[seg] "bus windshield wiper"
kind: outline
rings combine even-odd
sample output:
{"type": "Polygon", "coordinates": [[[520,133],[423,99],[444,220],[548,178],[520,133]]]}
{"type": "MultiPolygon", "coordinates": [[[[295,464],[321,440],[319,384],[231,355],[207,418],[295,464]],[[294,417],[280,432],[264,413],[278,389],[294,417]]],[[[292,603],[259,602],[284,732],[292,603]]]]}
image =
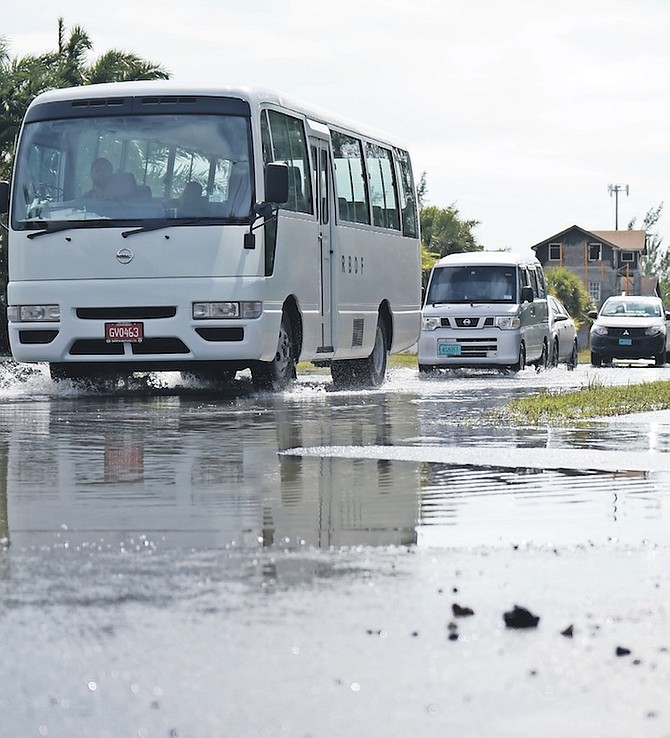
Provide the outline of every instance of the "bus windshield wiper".
{"type": "Polygon", "coordinates": [[[189,218],[156,220],[148,222],[134,229],[123,231],[121,235],[125,238],[135,234],[183,225],[194,225],[204,221],[211,223],[211,218],[200,217],[189,218]]]}
{"type": "Polygon", "coordinates": [[[46,225],[42,230],[34,231],[30,232],[27,236],[27,238],[32,239],[44,235],[58,232],[71,229],[73,228],[73,224],[68,222],[63,222],[59,223],[55,223],[50,225],[46,225]]]}

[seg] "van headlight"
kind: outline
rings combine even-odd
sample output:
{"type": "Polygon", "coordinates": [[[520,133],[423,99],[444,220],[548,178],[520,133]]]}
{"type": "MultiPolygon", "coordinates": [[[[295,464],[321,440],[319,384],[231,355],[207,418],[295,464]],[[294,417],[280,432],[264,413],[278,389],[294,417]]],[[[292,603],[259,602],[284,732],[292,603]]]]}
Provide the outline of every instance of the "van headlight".
{"type": "Polygon", "coordinates": [[[427,317],[422,317],[422,331],[433,331],[440,327],[441,327],[441,318],[434,316],[427,317]]]}
{"type": "Polygon", "coordinates": [[[608,329],[606,326],[600,325],[594,325],[592,328],[592,333],[596,334],[597,335],[607,335],[608,333],[608,329]]]}
{"type": "Polygon", "coordinates": [[[232,319],[242,318],[243,319],[254,319],[260,317],[262,310],[262,302],[258,301],[222,301],[218,302],[196,302],[192,304],[192,316],[194,320],[209,320],[232,319]]]}
{"type": "Polygon", "coordinates": [[[60,319],[60,309],[59,305],[48,304],[46,305],[11,305],[7,307],[7,317],[9,322],[58,322],[60,319]]]}
{"type": "Polygon", "coordinates": [[[495,324],[499,329],[504,330],[517,330],[520,326],[520,318],[516,316],[500,316],[495,318],[495,324]]]}

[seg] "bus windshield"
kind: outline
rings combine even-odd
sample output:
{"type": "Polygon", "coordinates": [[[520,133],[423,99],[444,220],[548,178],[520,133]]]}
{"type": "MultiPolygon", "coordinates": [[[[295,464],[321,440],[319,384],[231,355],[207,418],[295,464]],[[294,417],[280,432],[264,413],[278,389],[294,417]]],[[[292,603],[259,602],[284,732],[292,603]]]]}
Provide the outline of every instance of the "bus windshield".
{"type": "Polygon", "coordinates": [[[252,217],[253,192],[249,119],[242,115],[147,115],[87,117],[37,121],[26,124],[22,136],[15,169],[16,186],[13,199],[12,224],[15,230],[29,230],[95,221],[98,226],[166,221],[178,222],[247,221],[252,217]]]}
{"type": "Polygon", "coordinates": [[[460,266],[439,267],[434,270],[426,302],[429,304],[469,302],[488,302],[516,303],[516,269],[512,266],[501,266],[497,265],[477,266],[460,266]]]}

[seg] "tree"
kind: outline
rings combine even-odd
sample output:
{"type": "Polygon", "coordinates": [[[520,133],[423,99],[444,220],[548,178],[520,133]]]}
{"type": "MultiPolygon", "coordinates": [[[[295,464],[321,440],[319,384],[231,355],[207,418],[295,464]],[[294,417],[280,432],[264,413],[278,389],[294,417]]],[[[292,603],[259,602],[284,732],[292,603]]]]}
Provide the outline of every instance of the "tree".
{"type": "Polygon", "coordinates": [[[133,53],[111,50],[89,63],[87,59],[93,47],[90,37],[81,26],[75,26],[66,34],[63,18],[58,18],[57,50],[37,55],[28,55],[21,57],[10,57],[8,40],[0,37],[0,179],[8,179],[10,174],[15,140],[26,110],[33,98],[40,93],[51,89],[99,83],[146,79],[169,79],[169,72],[161,66],[145,60],[133,53]]]}
{"type": "Polygon", "coordinates": [[[483,246],[478,243],[472,231],[480,222],[475,220],[463,220],[454,204],[444,208],[425,204],[427,193],[426,173],[423,172],[417,186],[417,197],[420,209],[421,245],[421,264],[424,286],[426,283],[430,270],[435,262],[440,258],[451,253],[483,250],[483,246]]]}
{"type": "MultiPolygon", "coordinates": [[[[670,296],[670,252],[663,244],[658,232],[650,232],[662,215],[663,203],[660,203],[656,208],[652,207],[648,210],[643,219],[643,228],[646,232],[646,253],[640,260],[640,273],[646,276],[654,276],[658,278],[660,291],[665,303],[670,296]]],[[[635,228],[636,218],[632,218],[628,225],[629,230],[635,228]]]]}
{"type": "Polygon", "coordinates": [[[583,323],[589,310],[594,309],[594,304],[583,283],[578,276],[571,271],[563,267],[547,268],[545,275],[548,291],[562,302],[578,327],[583,323]]]}

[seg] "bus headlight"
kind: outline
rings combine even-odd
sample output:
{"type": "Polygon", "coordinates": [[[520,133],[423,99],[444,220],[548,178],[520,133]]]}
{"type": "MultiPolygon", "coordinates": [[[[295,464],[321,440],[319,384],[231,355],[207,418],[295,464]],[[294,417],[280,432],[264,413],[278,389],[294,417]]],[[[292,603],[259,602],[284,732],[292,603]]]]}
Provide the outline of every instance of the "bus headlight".
{"type": "Polygon", "coordinates": [[[262,302],[258,301],[228,301],[226,302],[197,302],[192,304],[192,316],[194,320],[214,320],[244,318],[245,319],[254,319],[260,317],[262,310],[262,302]]]}
{"type": "Polygon", "coordinates": [[[422,317],[422,330],[427,331],[431,331],[435,330],[441,326],[441,319],[438,317],[422,317]]]}
{"type": "Polygon", "coordinates": [[[520,321],[519,317],[513,316],[500,316],[495,318],[495,324],[499,329],[504,330],[517,330],[520,326],[520,321]]]}
{"type": "Polygon", "coordinates": [[[60,320],[60,309],[59,305],[11,305],[7,307],[7,317],[9,322],[56,322],[60,320]]]}

